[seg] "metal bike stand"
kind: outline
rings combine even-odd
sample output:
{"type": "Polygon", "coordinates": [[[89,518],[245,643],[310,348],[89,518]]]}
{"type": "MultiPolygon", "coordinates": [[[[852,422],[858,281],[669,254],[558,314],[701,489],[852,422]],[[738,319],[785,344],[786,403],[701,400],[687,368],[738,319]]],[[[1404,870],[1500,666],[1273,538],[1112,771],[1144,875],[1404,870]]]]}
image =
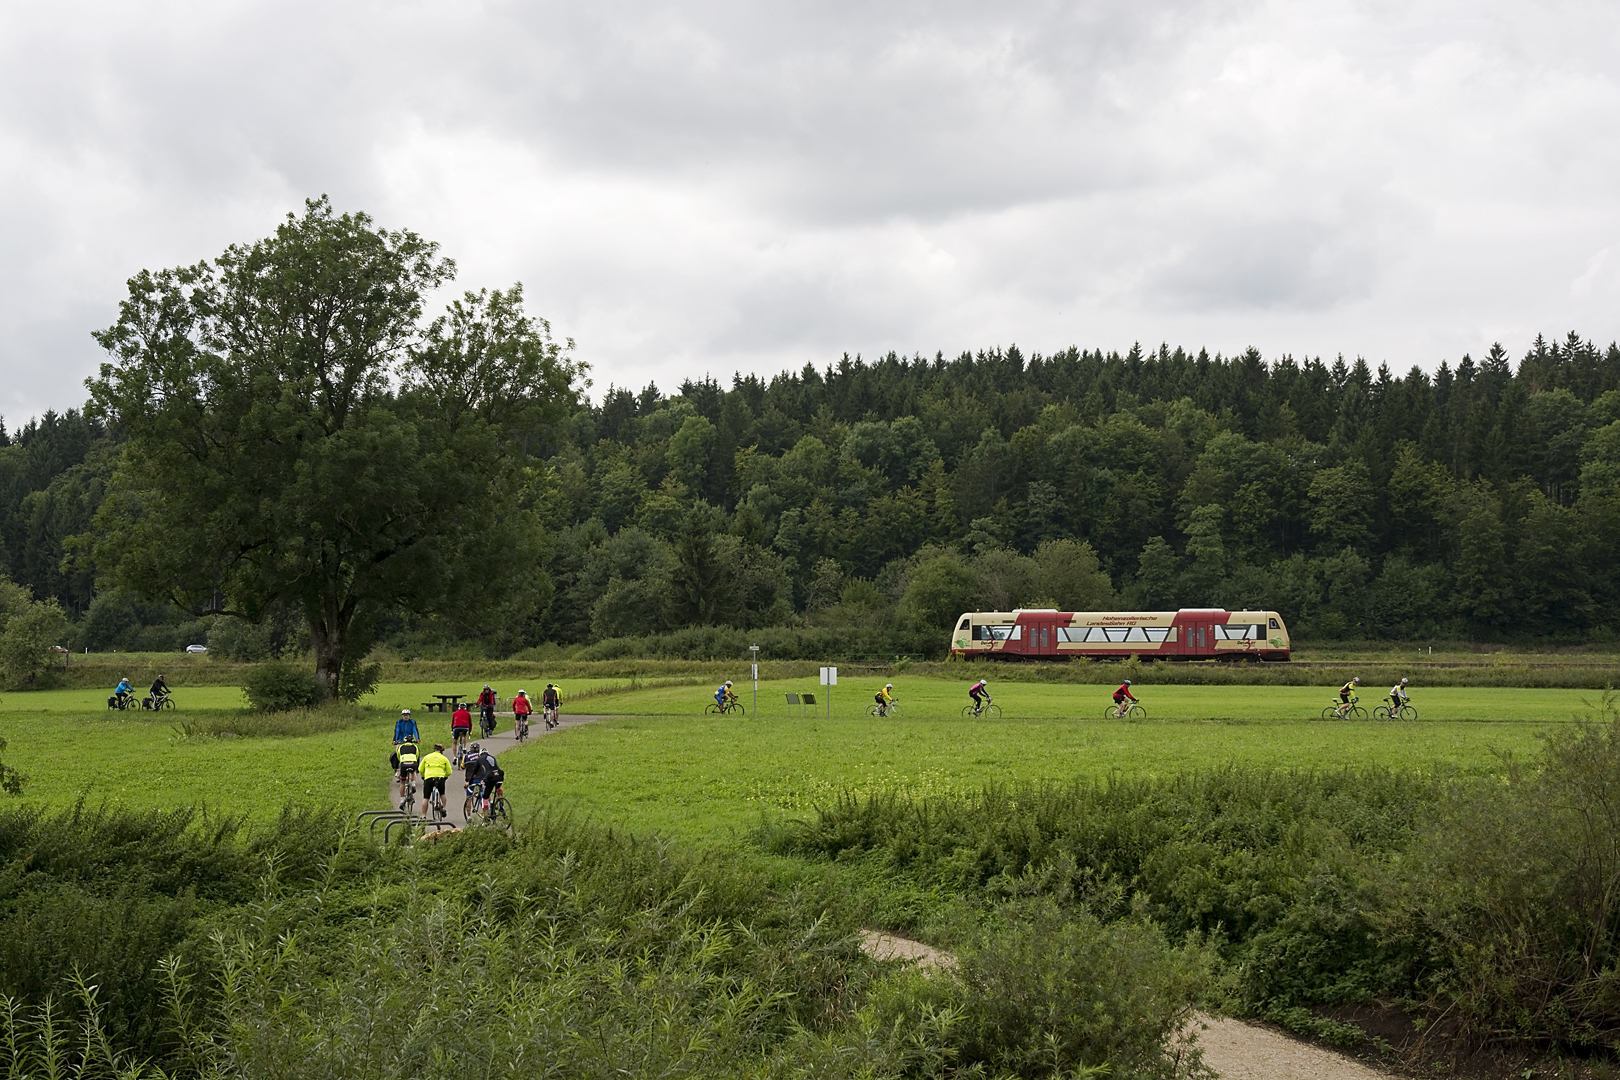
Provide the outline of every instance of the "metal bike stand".
{"type": "Polygon", "coordinates": [[[374,835],[377,824],[385,822],[393,823],[399,821],[407,821],[411,818],[398,810],[378,815],[373,817],[370,823],[370,832],[374,835]]]}

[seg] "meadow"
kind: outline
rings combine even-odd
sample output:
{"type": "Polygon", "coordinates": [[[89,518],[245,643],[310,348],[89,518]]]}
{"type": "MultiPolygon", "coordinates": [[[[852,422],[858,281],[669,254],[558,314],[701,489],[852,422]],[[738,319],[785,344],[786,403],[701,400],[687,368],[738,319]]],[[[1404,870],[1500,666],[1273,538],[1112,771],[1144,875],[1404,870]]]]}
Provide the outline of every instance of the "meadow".
{"type": "MultiPolygon", "coordinates": [[[[787,705],[788,692],[827,694],[811,678],[761,682],[758,715],[705,716],[711,685],[697,676],[641,679],[583,678],[564,681],[566,711],[611,717],[505,753],[509,792],[522,810],[549,801],[628,827],[736,843],[766,815],[802,813],[848,794],[952,795],[976,791],[986,785],[1096,777],[1154,778],[1236,764],[1308,771],[1370,766],[1473,775],[1500,770],[1506,757],[1533,755],[1540,731],[1589,711],[1594,695],[1586,691],[1447,688],[1413,691],[1423,719],[1414,724],[1314,721],[1329,696],[1324,688],[1138,686],[1151,718],[1144,722],[1101,719],[1107,688],[996,680],[991,687],[1005,711],[1001,720],[963,718],[964,681],[902,674],[894,679],[906,712],[900,720],[866,716],[880,676],[843,682],[813,710],[787,705]]],[[[380,805],[393,720],[402,704],[414,708],[428,739],[438,738],[448,719],[419,709],[430,693],[476,689],[441,683],[387,683],[358,707],[264,717],[247,711],[234,687],[196,686],[177,691],[178,708],[161,714],[107,711],[103,691],[84,689],[10,693],[0,699],[0,733],[9,743],[4,760],[31,777],[24,801],[57,806],[79,799],[136,807],[202,806],[267,819],[291,799],[356,811],[380,805]]],[[[753,702],[753,685],[737,684],[746,705],[753,702]]]]}

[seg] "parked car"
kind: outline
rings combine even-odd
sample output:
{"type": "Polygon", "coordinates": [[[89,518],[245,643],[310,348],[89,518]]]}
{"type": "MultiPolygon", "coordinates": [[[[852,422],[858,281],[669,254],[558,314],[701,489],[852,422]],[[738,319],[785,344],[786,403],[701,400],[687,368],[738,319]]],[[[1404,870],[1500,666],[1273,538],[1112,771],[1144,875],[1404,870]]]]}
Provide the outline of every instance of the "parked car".
{"type": "Polygon", "coordinates": [[[205,654],[208,650],[206,646],[199,644],[192,644],[185,647],[185,652],[191,654],[205,654]]]}

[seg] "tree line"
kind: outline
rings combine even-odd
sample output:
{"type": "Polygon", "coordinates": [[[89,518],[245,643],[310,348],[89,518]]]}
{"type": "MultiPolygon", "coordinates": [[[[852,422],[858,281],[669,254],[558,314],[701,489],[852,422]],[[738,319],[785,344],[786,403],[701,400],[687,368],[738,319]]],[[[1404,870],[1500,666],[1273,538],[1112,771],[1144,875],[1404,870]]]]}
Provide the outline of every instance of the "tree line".
{"type": "Polygon", "coordinates": [[[1620,520],[1620,347],[1539,339],[1515,364],[1504,349],[1400,376],[1361,361],[1211,355],[1167,348],[1025,354],[1014,346],[947,357],[850,358],[777,376],[687,379],[671,394],[612,386],[592,404],[584,367],[525,306],[521,288],[466,293],[434,317],[423,304],[456,270],[431,242],[313,202],[269,237],[198,265],[136,275],[115,323],[96,336],[110,354],[85,405],[0,434],[0,571],[70,615],[75,647],[175,647],[200,634],[238,652],[310,649],[334,693],[374,643],[498,652],[669,633],[693,626],[844,628],[884,648],[937,652],[957,611],[1022,606],[1276,608],[1302,636],[1608,640],[1620,626],[1620,574],[1612,543],[1620,520]]]}

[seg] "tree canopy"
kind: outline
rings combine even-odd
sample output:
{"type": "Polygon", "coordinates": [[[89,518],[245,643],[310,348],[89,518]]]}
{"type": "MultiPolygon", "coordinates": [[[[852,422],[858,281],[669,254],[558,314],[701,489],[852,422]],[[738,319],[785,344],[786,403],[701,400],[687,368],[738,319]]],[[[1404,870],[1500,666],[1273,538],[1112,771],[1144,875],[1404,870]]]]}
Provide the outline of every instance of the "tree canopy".
{"type": "Polygon", "coordinates": [[[941,649],[948,610],[1016,605],[1274,607],[1303,636],[1611,639],[1620,629],[1620,349],[1580,339],[1539,340],[1515,362],[1502,348],[1400,375],[1360,361],[1134,349],[1027,355],[1013,346],[957,356],[852,358],[770,377],[686,378],[673,392],[610,386],[597,404],[582,400],[583,372],[544,321],[525,314],[521,289],[466,293],[429,319],[422,298],[453,270],[430,243],[315,202],[271,237],[199,265],[136,275],[117,323],[99,336],[113,355],[84,410],[48,415],[0,438],[0,569],[73,615],[76,647],[174,646],[202,633],[240,656],[308,644],[328,678],[377,635],[406,647],[454,642],[502,654],[546,642],[574,645],[715,626],[820,628],[859,651],[941,649]],[[204,612],[236,612],[258,628],[248,633],[187,621],[204,612]],[[307,643],[289,629],[289,611],[307,625],[307,643]]]}
{"type": "Polygon", "coordinates": [[[123,438],[122,456],[96,516],[95,564],[113,587],[200,613],[263,620],[275,604],[289,604],[305,616],[319,679],[331,693],[350,697],[378,619],[395,610],[440,615],[475,632],[492,633],[529,613],[546,594],[542,574],[503,572],[509,567],[537,569],[542,542],[520,446],[571,405],[579,369],[551,339],[545,323],[523,315],[521,290],[466,295],[443,317],[423,326],[423,294],[451,280],[455,266],[415,233],[378,230],[364,214],[337,214],[323,198],[255,244],[233,246],[213,262],[135,275],[115,324],[95,336],[113,357],[90,384],[93,412],[123,438]]]}

